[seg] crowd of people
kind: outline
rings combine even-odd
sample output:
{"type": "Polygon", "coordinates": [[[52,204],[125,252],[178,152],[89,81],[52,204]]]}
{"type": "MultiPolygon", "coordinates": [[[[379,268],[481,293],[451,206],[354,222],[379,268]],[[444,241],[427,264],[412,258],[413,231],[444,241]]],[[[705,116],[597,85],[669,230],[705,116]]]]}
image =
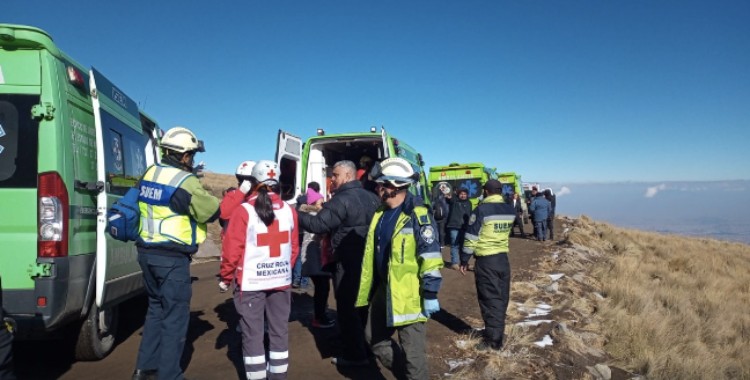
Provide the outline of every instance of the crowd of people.
{"type": "MultiPolygon", "coordinates": [[[[466,275],[470,258],[475,257],[475,279],[479,305],[486,329],[477,350],[498,350],[503,346],[505,318],[510,290],[509,237],[516,225],[524,236],[519,197],[503,198],[501,183],[493,179],[484,184],[482,202],[473,210],[466,189],[446,193],[430,207],[408,190],[420,178],[409,162],[401,158],[387,158],[378,163],[366,156],[357,164],[348,160],[337,161],[333,166],[325,196],[316,182],[311,182],[294,207],[279,197],[280,168],[273,160],[243,161],[236,170],[237,187],[225,190],[221,201],[205,190],[194,173],[194,156],[204,148],[192,131],[178,126],[167,131],[161,140],[162,162],[149,167],[136,186],[161,190],[140,192],[141,232],[136,244],[149,304],[132,379],[184,379],[180,363],[188,328],[191,291],[190,260],[206,237],[206,225],[218,219],[222,227],[222,249],[217,291],[231,293],[239,320],[244,368],[247,379],[287,379],[289,360],[289,321],[292,288],[306,286],[303,279],[309,278],[314,286],[313,328],[338,327],[343,345],[332,364],[345,367],[368,366],[374,358],[398,378],[428,379],[426,320],[440,311],[438,296],[442,281],[441,235],[445,226],[450,247],[450,267],[466,275]],[[336,319],[327,314],[327,301],[332,282],[336,308],[336,319]]],[[[550,203],[541,194],[530,203],[538,239],[543,240],[554,211],[554,197],[550,203]]],[[[0,371],[10,371],[10,358],[0,355],[0,371]]],[[[0,349],[7,348],[9,340],[1,335],[0,349]]]]}

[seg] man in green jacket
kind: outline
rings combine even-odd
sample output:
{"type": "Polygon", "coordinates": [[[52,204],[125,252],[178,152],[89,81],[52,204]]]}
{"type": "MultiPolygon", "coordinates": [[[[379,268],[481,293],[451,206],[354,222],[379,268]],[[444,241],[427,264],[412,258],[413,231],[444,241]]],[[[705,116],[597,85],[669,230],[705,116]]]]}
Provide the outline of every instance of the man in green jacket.
{"type": "Polygon", "coordinates": [[[378,360],[400,378],[403,372],[407,379],[429,379],[426,356],[426,322],[430,315],[440,310],[437,295],[442,280],[440,269],[444,266],[440,250],[438,232],[427,208],[415,205],[415,199],[407,190],[417,177],[408,161],[401,158],[390,158],[382,161],[380,175],[376,179],[383,204],[376,212],[369,227],[362,266],[362,271],[356,307],[371,305],[365,333],[366,338],[378,360]],[[390,338],[397,332],[400,340],[398,345],[390,338]]]}
{"type": "Polygon", "coordinates": [[[461,273],[465,275],[471,255],[476,256],[475,273],[475,283],[482,317],[485,323],[484,338],[475,348],[479,350],[499,350],[503,344],[506,312],[509,300],[511,271],[508,256],[509,249],[508,240],[516,216],[515,209],[510,204],[506,204],[502,196],[502,184],[496,180],[489,180],[484,186],[484,200],[475,209],[470,216],[466,232],[460,268],[461,273]]]}

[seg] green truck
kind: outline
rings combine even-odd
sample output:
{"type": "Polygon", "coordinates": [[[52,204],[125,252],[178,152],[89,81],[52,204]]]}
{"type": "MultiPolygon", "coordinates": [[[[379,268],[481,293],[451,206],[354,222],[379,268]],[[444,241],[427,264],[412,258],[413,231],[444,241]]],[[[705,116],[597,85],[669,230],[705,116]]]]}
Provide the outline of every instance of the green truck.
{"type": "Polygon", "coordinates": [[[476,207],[482,194],[482,187],[489,179],[497,179],[496,169],[487,166],[481,163],[469,163],[465,164],[455,163],[450,163],[449,165],[443,166],[433,166],[429,168],[429,178],[430,188],[433,192],[440,191],[454,191],[460,188],[464,188],[468,190],[468,195],[473,207],[476,207]]]}
{"type": "Polygon", "coordinates": [[[143,292],[142,278],[134,244],[115,241],[106,232],[106,210],[135,183],[148,166],[160,160],[157,147],[160,131],[155,121],[139,110],[135,102],[96,69],[84,67],[59,49],[47,33],[34,27],[0,23],[0,237],[3,247],[0,251],[0,274],[2,278],[3,306],[17,332],[17,339],[40,339],[56,337],[71,328],[77,335],[75,354],[80,361],[102,359],[112,350],[117,329],[118,306],[124,301],[143,292]]]}
{"type": "Polygon", "coordinates": [[[521,175],[514,172],[507,172],[498,174],[498,179],[503,185],[503,195],[510,199],[511,194],[515,193],[519,194],[519,198],[523,209],[523,220],[526,224],[528,219],[528,214],[527,201],[526,203],[527,196],[524,190],[521,180],[521,175]]]}

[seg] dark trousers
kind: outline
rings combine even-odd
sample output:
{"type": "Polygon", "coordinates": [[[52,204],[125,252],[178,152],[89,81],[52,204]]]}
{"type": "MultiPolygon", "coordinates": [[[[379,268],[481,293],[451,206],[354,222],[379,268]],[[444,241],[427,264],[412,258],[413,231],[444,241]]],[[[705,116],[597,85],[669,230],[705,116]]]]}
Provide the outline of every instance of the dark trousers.
{"type": "Polygon", "coordinates": [[[138,353],[136,368],[144,370],[158,370],[158,379],[163,380],[183,379],[183,374],[180,365],[180,361],[183,351],[189,322],[190,302],[192,294],[190,270],[189,265],[190,261],[188,256],[177,257],[150,253],[139,253],[138,258],[143,274],[144,283],[148,297],[148,310],[145,319],[141,342],[138,353]]]}
{"type": "Polygon", "coordinates": [[[13,358],[12,354],[13,344],[13,334],[7,329],[3,319],[4,319],[5,315],[2,309],[2,286],[0,281],[0,380],[14,380],[16,379],[13,368],[13,358]]]}
{"type": "Polygon", "coordinates": [[[327,304],[330,288],[331,276],[310,276],[314,286],[314,292],[313,296],[314,306],[314,318],[320,321],[327,319],[326,312],[327,308],[327,304]]]}
{"type": "Polygon", "coordinates": [[[524,230],[524,226],[522,217],[519,215],[517,215],[514,220],[513,228],[511,230],[511,236],[515,236],[514,229],[516,227],[518,227],[520,232],[521,237],[525,236],[524,230]]]}
{"type": "Polygon", "coordinates": [[[370,303],[369,316],[365,332],[366,338],[372,349],[373,353],[378,359],[382,365],[392,371],[397,379],[405,378],[411,380],[415,379],[425,380],[429,378],[428,367],[426,357],[426,326],[424,322],[418,322],[403,326],[395,327],[387,327],[386,291],[387,283],[382,282],[378,286],[370,303]],[[399,343],[391,339],[394,333],[398,333],[399,343]]]}
{"type": "Polygon", "coordinates": [[[545,219],[543,220],[536,220],[535,223],[535,233],[537,240],[541,241],[546,240],[547,220],[545,219]]]}
{"type": "Polygon", "coordinates": [[[550,214],[550,215],[547,221],[547,228],[549,232],[549,239],[552,240],[554,239],[554,214],[550,214]]]}
{"type": "Polygon", "coordinates": [[[291,305],[291,294],[290,289],[285,290],[253,291],[237,291],[234,295],[234,305],[241,317],[243,359],[245,371],[248,379],[257,379],[282,380],[287,378],[288,360],[288,321],[291,305]],[[266,364],[266,351],[264,345],[264,324],[267,320],[269,343],[268,364],[266,364]]]}
{"type": "Polygon", "coordinates": [[[355,308],[355,303],[359,286],[359,282],[361,274],[361,256],[358,261],[350,258],[337,262],[334,277],[334,289],[337,307],[337,323],[339,327],[342,339],[344,345],[342,355],[343,359],[354,361],[367,360],[367,356],[364,333],[364,329],[367,319],[367,307],[355,308]]]}
{"type": "Polygon", "coordinates": [[[499,349],[503,343],[506,313],[509,301],[511,270],[507,254],[496,254],[487,256],[476,256],[475,271],[475,282],[481,314],[485,323],[484,340],[494,348],[499,349]]]}

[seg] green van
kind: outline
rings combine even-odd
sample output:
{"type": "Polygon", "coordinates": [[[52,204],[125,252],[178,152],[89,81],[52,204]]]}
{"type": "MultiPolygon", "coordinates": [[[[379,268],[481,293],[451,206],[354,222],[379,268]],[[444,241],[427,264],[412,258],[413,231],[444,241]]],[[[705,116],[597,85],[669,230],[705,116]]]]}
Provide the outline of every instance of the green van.
{"type": "Polygon", "coordinates": [[[491,168],[481,163],[468,163],[464,164],[456,163],[450,163],[449,165],[443,166],[432,166],[429,170],[429,179],[430,187],[433,192],[443,189],[457,190],[464,187],[468,192],[468,196],[473,208],[476,207],[482,194],[482,187],[489,179],[497,179],[495,168],[491,168]]]}
{"type": "Polygon", "coordinates": [[[427,194],[427,179],[423,169],[424,163],[422,155],[409,145],[387,133],[384,127],[378,134],[375,127],[371,127],[369,132],[356,132],[326,135],[324,131],[319,129],[316,136],[310,137],[303,143],[301,138],[283,131],[279,130],[276,158],[282,174],[280,181],[282,199],[294,203],[297,197],[306,191],[307,184],[314,181],[320,184],[322,194],[327,197],[330,192],[330,178],[333,166],[337,161],[350,160],[357,165],[364,156],[378,162],[391,157],[400,157],[409,161],[415,172],[420,174],[420,181],[410,188],[410,192],[421,199],[425,204],[429,205],[429,198],[427,194]]]}
{"type": "Polygon", "coordinates": [[[77,334],[76,357],[81,360],[102,359],[112,350],[117,327],[118,306],[122,301],[144,292],[135,244],[118,242],[105,233],[107,208],[135,183],[148,166],[160,160],[156,147],[160,131],[154,120],[140,112],[135,102],[94,68],[88,69],[76,62],[59,49],[47,33],[34,27],[0,24],[0,243],[0,274],[2,278],[3,306],[16,328],[18,339],[52,338],[71,327],[77,334]]]}

